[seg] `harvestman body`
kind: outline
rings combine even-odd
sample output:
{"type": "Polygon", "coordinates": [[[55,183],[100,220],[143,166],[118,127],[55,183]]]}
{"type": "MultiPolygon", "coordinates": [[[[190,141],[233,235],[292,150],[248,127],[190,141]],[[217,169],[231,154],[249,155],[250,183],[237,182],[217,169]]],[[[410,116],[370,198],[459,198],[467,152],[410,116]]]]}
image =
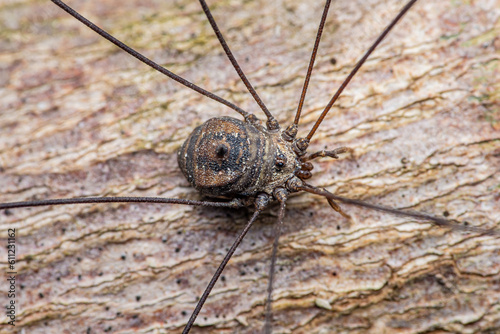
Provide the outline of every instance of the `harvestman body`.
{"type": "MultiPolygon", "coordinates": [[[[308,161],[315,158],[328,156],[337,159],[338,154],[349,152],[349,148],[342,147],[331,151],[321,151],[310,155],[306,154],[308,144],[322,120],[343,89],[368,56],[391,28],[416,1],[411,1],[368,52],[334,97],[312,130],[306,138],[296,138],[299,112],[294,123],[285,129],[281,129],[278,123],[265,107],[262,108],[268,117],[267,127],[263,126],[254,116],[239,109],[235,109],[246,118],[242,121],[231,117],[222,117],[209,120],[194,130],[179,152],[179,165],[187,179],[199,192],[210,197],[231,198],[231,202],[205,202],[173,199],[129,198],[91,198],[28,202],[22,202],[18,204],[1,204],[0,208],[4,208],[57,204],[106,202],[158,202],[229,207],[255,206],[256,210],[245,229],[230,250],[205,292],[184,331],[188,333],[199,312],[225,265],[258,215],[272,199],[280,202],[280,212],[277,225],[277,233],[274,245],[270,278],[266,333],[271,331],[270,303],[279,227],[283,220],[285,205],[288,194],[300,191],[306,191],[326,197],[332,208],[348,218],[336,202],[341,201],[399,215],[407,216],[445,226],[484,233],[489,231],[456,225],[447,220],[420,213],[412,213],[347,199],[309,185],[304,181],[311,177],[312,166],[308,161]]],[[[207,15],[217,34],[218,30],[205,3],[201,1],[207,15]]],[[[251,87],[244,75],[240,74],[247,87],[251,87]]],[[[262,105],[253,88],[249,88],[258,101],[262,105]]],[[[72,12],[60,2],[53,1],[67,10],[72,12]]],[[[232,57],[228,47],[225,52],[232,57]]],[[[208,92],[201,92],[213,98],[208,92]]],[[[328,10],[327,2],[324,19],[328,10]]],[[[310,68],[315,60],[313,55],[310,68]]],[[[319,42],[319,33],[315,50],[319,42]]],[[[220,36],[221,44],[225,44],[220,36]]]]}

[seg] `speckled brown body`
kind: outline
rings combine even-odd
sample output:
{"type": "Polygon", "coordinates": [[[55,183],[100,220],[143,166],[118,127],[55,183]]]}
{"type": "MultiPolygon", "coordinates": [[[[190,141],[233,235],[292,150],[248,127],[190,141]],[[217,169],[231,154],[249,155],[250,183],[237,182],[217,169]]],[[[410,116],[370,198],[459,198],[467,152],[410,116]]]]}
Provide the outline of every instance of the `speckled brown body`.
{"type": "Polygon", "coordinates": [[[261,192],[272,195],[274,189],[285,184],[287,180],[294,176],[300,165],[297,155],[292,150],[291,143],[282,139],[281,131],[269,131],[262,127],[230,117],[211,118],[195,129],[185,142],[178,154],[178,164],[189,182],[204,195],[215,197],[253,196],[261,192]]]}

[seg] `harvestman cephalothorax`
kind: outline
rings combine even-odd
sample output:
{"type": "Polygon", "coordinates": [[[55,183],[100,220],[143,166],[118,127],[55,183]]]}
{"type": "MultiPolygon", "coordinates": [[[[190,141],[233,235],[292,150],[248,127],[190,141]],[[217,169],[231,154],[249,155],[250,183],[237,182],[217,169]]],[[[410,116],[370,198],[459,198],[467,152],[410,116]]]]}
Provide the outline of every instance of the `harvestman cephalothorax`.
{"type": "MultiPolygon", "coordinates": [[[[63,235],[62,239],[56,238],[51,239],[53,240],[46,240],[40,236],[37,241],[40,244],[38,245],[42,250],[42,251],[32,253],[33,260],[30,260],[28,257],[24,260],[27,262],[32,262],[29,264],[33,267],[35,267],[34,270],[41,269],[42,271],[47,268],[46,262],[50,263],[52,261],[56,261],[49,265],[49,267],[56,263],[64,263],[65,260],[58,259],[58,256],[68,253],[73,256],[73,258],[77,263],[77,265],[84,270],[86,267],[86,263],[90,257],[90,259],[95,259],[91,262],[96,262],[99,257],[96,253],[103,252],[107,251],[100,246],[94,246],[92,254],[86,254],[91,256],[87,257],[89,258],[84,258],[77,255],[80,251],[77,249],[71,249],[73,248],[72,244],[79,239],[72,238],[69,234],[73,231],[66,231],[67,227],[64,222],[68,218],[64,216],[56,216],[55,221],[60,225],[65,225],[57,232],[63,235]],[[43,250],[43,248],[50,249],[55,244],[57,245],[58,242],[60,242],[59,246],[53,248],[57,251],[48,253],[43,250]]],[[[119,319],[120,317],[124,319],[124,321],[128,321],[132,322],[139,323],[147,322],[148,316],[154,319],[157,319],[151,315],[151,311],[146,310],[142,313],[138,311],[142,308],[149,308],[148,303],[144,303],[144,297],[142,293],[137,293],[137,288],[134,292],[137,294],[133,300],[139,308],[136,308],[136,314],[129,313],[123,314],[118,315],[119,311],[117,313],[115,309],[119,309],[118,305],[115,305],[114,309],[109,310],[109,305],[105,306],[103,306],[104,312],[108,312],[109,314],[113,313],[115,317],[119,319]],[[142,304],[141,302],[142,299],[142,304]]],[[[163,303],[165,307],[158,309],[163,309],[164,313],[158,316],[158,318],[163,318],[163,320],[168,326],[178,321],[184,321],[182,320],[177,320],[177,317],[182,317],[182,312],[179,312],[170,317],[166,316],[170,314],[169,312],[164,309],[175,309],[177,305],[173,306],[169,304],[169,298],[167,297],[163,299],[160,296],[158,301],[160,304],[163,303]],[[164,320],[168,318],[169,320],[164,320]],[[168,321],[171,319],[171,322],[168,321]]],[[[116,278],[120,275],[113,274],[113,269],[102,271],[96,270],[95,273],[89,276],[96,276],[97,282],[101,282],[95,286],[100,287],[96,289],[101,289],[102,288],[101,292],[105,292],[103,291],[107,289],[103,285],[109,284],[114,280],[109,278],[112,277],[116,278]],[[103,277],[102,280],[99,280],[98,277],[103,277]]],[[[182,249],[182,243],[179,239],[178,241],[172,240],[174,238],[165,238],[164,241],[167,246],[171,246],[177,242],[178,247],[172,247],[170,248],[175,249],[174,252],[178,253],[191,251],[194,260],[197,256],[196,254],[200,254],[205,251],[201,249],[203,245],[199,245],[200,249],[193,248],[189,250],[185,249],[182,249]]],[[[50,270],[47,270],[47,273],[50,272],[54,281],[61,281],[74,279],[79,280],[81,275],[74,275],[74,270],[66,268],[66,271],[51,272],[50,270]]],[[[98,234],[103,235],[105,239],[111,234],[126,234],[129,229],[126,227],[121,230],[115,229],[110,229],[102,231],[98,233],[88,233],[88,235],[84,233],[80,235],[90,239],[97,237],[98,234]]],[[[169,270],[176,270],[168,267],[168,263],[164,266],[157,267],[155,263],[147,262],[146,260],[147,265],[142,268],[144,274],[148,272],[148,270],[154,271],[155,269],[165,273],[165,280],[171,279],[169,278],[171,277],[167,274],[169,270]]],[[[44,219],[54,218],[54,216],[50,217],[52,213],[48,213],[44,218],[44,211],[38,213],[38,217],[33,220],[27,219],[25,221],[25,227],[33,226],[30,224],[41,225],[46,224],[44,219]],[[35,221],[33,223],[29,221],[35,221]]],[[[30,290],[33,291],[38,291],[39,293],[38,298],[41,300],[48,300],[49,305],[59,305],[56,300],[51,300],[54,296],[53,294],[49,293],[42,288],[37,290],[30,290]]],[[[135,252],[128,254],[124,250],[123,257],[118,260],[125,261],[131,257],[135,259],[134,261],[137,261],[144,264],[144,259],[141,259],[141,254],[135,252]]],[[[222,314],[210,314],[210,311],[208,311],[209,317],[204,319],[200,319],[200,324],[206,323],[210,323],[210,321],[217,323],[224,323],[224,320],[216,320],[222,314]]],[[[179,287],[178,290],[180,290],[183,284],[189,284],[189,283],[193,284],[192,280],[195,280],[195,278],[187,276],[184,276],[180,278],[178,277],[176,283],[179,287]]],[[[83,281],[77,289],[89,291],[97,287],[91,287],[94,285],[86,283],[84,278],[83,281]]],[[[185,299],[181,296],[177,296],[178,299],[175,301],[185,302],[187,304],[183,305],[178,309],[187,308],[189,307],[185,306],[193,301],[188,298],[185,299]]],[[[51,186],[52,181],[50,181],[50,177],[44,182],[40,182],[42,183],[37,186],[41,189],[45,187],[47,188],[51,186]]],[[[325,255],[329,255],[329,252],[324,250],[317,249],[311,250],[310,254],[321,253],[325,255]]],[[[91,220],[88,216],[89,212],[76,211],[80,213],[75,216],[79,217],[84,218],[91,220]]],[[[146,218],[144,222],[145,226],[152,224],[155,220],[154,216],[146,218]]],[[[300,238],[291,243],[289,251],[297,248],[297,242],[300,246],[300,238]]],[[[31,181],[28,175],[23,181],[20,176],[18,182],[21,184],[20,188],[23,189],[22,181],[29,183],[31,181]]],[[[54,154],[54,156],[58,156],[58,152],[54,153],[48,152],[44,159],[52,159],[56,161],[51,154],[54,154]]],[[[314,296],[316,292],[311,292],[304,288],[302,296],[306,296],[308,295],[314,296]]],[[[317,304],[324,306],[325,300],[328,302],[328,300],[324,298],[316,298],[317,304]]],[[[286,303],[287,299],[289,300],[293,300],[293,294],[288,294],[290,295],[283,297],[285,298],[279,298],[286,303]]],[[[74,303],[66,309],[70,314],[69,310],[74,310],[76,309],[71,307],[77,307],[78,303],[74,303]]],[[[183,235],[181,230],[181,235],[177,238],[181,239],[184,238],[184,240],[189,238],[190,236],[186,234],[183,235]]],[[[266,266],[261,267],[255,266],[256,267],[251,269],[260,269],[261,273],[266,271],[266,266]]],[[[136,186],[138,189],[151,187],[149,185],[140,184],[136,186]]],[[[134,272],[125,270],[123,271],[131,275],[131,281],[135,281],[134,274],[130,273],[134,272]]],[[[244,317],[239,317],[239,320],[242,324],[242,328],[246,328],[244,324],[245,320],[244,317]]],[[[248,263],[242,263],[243,267],[239,269],[241,269],[240,274],[244,274],[241,271],[247,270],[249,269],[244,269],[248,263]]],[[[318,241],[317,245],[328,243],[325,238],[325,240],[316,240],[318,241]]],[[[64,76],[57,78],[56,76],[56,81],[64,81],[64,76]]],[[[220,305],[224,305],[224,297],[218,301],[220,305]]],[[[342,275],[342,266],[341,266],[338,273],[334,271],[337,275],[342,275]]],[[[32,197],[36,196],[36,188],[38,187],[34,187],[33,186],[35,193],[31,194],[31,198],[32,197]]],[[[257,307],[260,307],[260,314],[262,314],[262,304],[257,304],[257,307]]],[[[371,122],[383,121],[383,118],[379,119],[375,119],[371,122]]],[[[31,162],[24,163],[30,165],[30,163],[36,167],[35,163],[31,162]]],[[[111,244],[113,244],[113,236],[107,241],[111,241],[111,244]]],[[[28,284],[36,284],[36,282],[25,282],[28,284]]],[[[221,293],[224,294],[224,289],[223,291],[216,294],[215,298],[217,298],[217,295],[221,293]]],[[[184,274],[190,271],[184,268],[184,274]]],[[[228,310],[219,310],[220,313],[223,313],[228,310]]],[[[410,117],[403,113],[404,118],[406,117],[411,118],[411,114],[410,117]]],[[[269,242],[266,244],[267,248],[262,249],[269,249],[269,242]]],[[[366,288],[365,287],[365,291],[370,291],[370,287],[366,288]]],[[[71,157],[68,159],[78,159],[78,157],[71,157]]],[[[203,255],[198,257],[202,260],[205,255],[203,255]]],[[[50,128],[50,124],[46,125],[46,129],[50,128]]],[[[120,173],[120,170],[116,170],[111,173],[116,172],[120,173]]],[[[450,279],[445,276],[444,283],[447,283],[445,279],[450,279]]],[[[292,253],[291,252],[291,259],[294,255],[292,251],[292,253]]],[[[492,142],[494,146],[495,141],[491,141],[490,146],[492,142]]],[[[7,215],[7,217],[11,215],[10,211],[7,215]]],[[[31,166],[24,166],[25,168],[29,168],[31,166]]],[[[192,295],[194,296],[199,292],[196,292],[192,295]]],[[[454,92],[451,88],[449,92],[454,92]]],[[[442,94],[438,96],[442,99],[442,94]]],[[[93,209],[90,209],[90,213],[92,213],[93,209]]],[[[367,237],[371,233],[366,233],[367,237]]],[[[261,276],[266,274],[256,274],[261,276]]],[[[397,280],[395,281],[390,281],[394,284],[397,280]]],[[[56,173],[55,178],[59,177],[56,173]]],[[[320,313],[319,317],[324,316],[320,313]]],[[[78,178],[78,175],[73,175],[77,178],[78,178]]],[[[25,195],[29,198],[30,198],[30,195],[25,195]]],[[[194,271],[191,274],[196,275],[194,271]]],[[[299,214],[299,212],[295,212],[295,214],[299,214]]],[[[294,256],[298,256],[296,252],[294,256]]],[[[196,264],[196,260],[192,261],[196,264]]],[[[226,304],[226,308],[230,304],[226,304]]],[[[357,241],[357,238],[352,239],[357,241]]],[[[267,256],[270,253],[266,252],[267,256]]],[[[109,328],[107,327],[103,327],[104,329],[109,328]]],[[[93,240],[100,240],[97,238],[93,240]]],[[[314,274],[308,273],[312,276],[314,274]]],[[[153,297],[155,293],[153,290],[153,295],[153,297]]],[[[128,87],[124,87],[125,90],[128,87]]],[[[311,123],[311,121],[309,121],[308,124],[311,123]]],[[[29,186],[23,186],[26,188],[29,186]]],[[[376,261],[374,261],[374,262],[376,266],[376,261]]],[[[59,271],[62,268],[58,268],[59,271]]],[[[173,294],[173,291],[169,292],[173,294]]],[[[321,296],[321,293],[317,294],[321,296]]],[[[362,292],[361,295],[365,295],[362,292]]],[[[333,302],[332,305],[336,305],[333,302]]],[[[107,322],[104,319],[103,322],[107,322]]],[[[169,296],[168,292],[166,295],[169,296]]],[[[43,104],[41,106],[43,109],[43,104]]],[[[30,216],[28,213],[28,218],[30,216]]],[[[489,239],[491,243],[491,238],[489,239]]],[[[301,262],[306,262],[305,260],[301,262]]],[[[106,165],[103,166],[106,168],[106,165]]],[[[491,179],[491,176],[488,178],[491,179]]],[[[85,253],[80,254],[84,255],[85,253]]],[[[112,302],[110,305],[113,305],[112,302]]],[[[490,270],[494,270],[493,268],[490,270]]],[[[330,271],[330,275],[332,274],[330,271]]],[[[250,277],[250,281],[252,280],[250,277]]],[[[114,241],[117,243],[119,242],[114,241]]],[[[279,316],[279,309],[278,314],[279,316]]],[[[36,91],[36,85],[35,88],[36,91]]],[[[411,159],[411,157],[408,158],[411,159]]],[[[487,180],[489,179],[485,178],[487,180]]],[[[390,194],[389,197],[390,200],[390,194]]],[[[96,241],[98,243],[100,242],[96,241]]],[[[258,244],[257,247],[258,250],[258,244]]],[[[126,290],[126,288],[123,289],[126,290]]],[[[228,293],[228,291],[225,292],[228,293]]],[[[153,298],[150,299],[153,300],[153,298]]],[[[262,297],[261,300],[262,303],[262,297]]],[[[311,300],[311,298],[308,299],[311,300]]],[[[64,84],[63,87],[64,89],[64,84]]],[[[422,101],[417,101],[420,102],[422,101]]],[[[468,183],[463,183],[466,184],[468,183]]],[[[162,218],[165,219],[167,218],[162,218]]],[[[72,225],[67,225],[70,226],[72,225]]],[[[443,233],[445,232],[440,232],[443,233]]],[[[130,237],[133,238],[135,237],[130,237]]],[[[418,242],[418,237],[417,240],[418,242]]],[[[289,240],[292,241],[294,240],[289,240]]],[[[91,244],[92,246],[92,241],[91,244]]],[[[252,263],[254,262],[249,262],[252,263]]],[[[370,271],[365,271],[368,272],[370,271]]],[[[345,275],[344,278],[345,280],[345,275]]],[[[301,283],[303,282],[298,282],[301,283]]],[[[222,283],[225,284],[227,283],[222,283]]],[[[109,295],[109,290],[108,293],[109,295]]],[[[355,299],[358,297],[354,298],[355,299]]],[[[215,306],[217,305],[212,305],[215,306]]],[[[315,328],[317,327],[312,327],[315,328]]]]}

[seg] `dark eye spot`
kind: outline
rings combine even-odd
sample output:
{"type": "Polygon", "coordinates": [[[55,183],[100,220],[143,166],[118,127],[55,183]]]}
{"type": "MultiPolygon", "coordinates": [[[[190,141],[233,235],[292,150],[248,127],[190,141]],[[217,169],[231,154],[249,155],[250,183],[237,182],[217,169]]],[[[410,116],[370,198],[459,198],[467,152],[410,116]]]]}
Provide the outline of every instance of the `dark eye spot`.
{"type": "Polygon", "coordinates": [[[217,157],[220,158],[224,158],[227,154],[229,150],[227,146],[223,144],[219,144],[216,148],[215,152],[217,157]]]}
{"type": "Polygon", "coordinates": [[[287,161],[285,156],[281,154],[280,154],[276,157],[275,166],[279,169],[285,167],[287,161]]]}

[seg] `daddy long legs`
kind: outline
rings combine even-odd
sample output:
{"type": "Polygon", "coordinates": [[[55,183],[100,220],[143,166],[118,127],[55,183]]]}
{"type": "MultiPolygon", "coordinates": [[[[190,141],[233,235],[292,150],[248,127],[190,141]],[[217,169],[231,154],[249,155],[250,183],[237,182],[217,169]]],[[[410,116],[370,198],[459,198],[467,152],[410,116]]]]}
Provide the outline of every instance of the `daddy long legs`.
{"type": "MultiPolygon", "coordinates": [[[[484,29],[476,26],[478,17],[492,18],[495,7],[417,4],[349,87],[349,90],[325,121],[310,147],[343,144],[355,148],[354,159],[316,161],[314,183],[350,197],[438,214],[488,227],[497,222],[495,101],[489,87],[495,87],[495,26],[485,19],[484,29]],[[469,21],[471,30],[459,29],[469,21]]],[[[12,118],[2,117],[21,139],[9,136],[2,140],[11,149],[2,151],[2,172],[8,179],[5,201],[90,195],[141,195],[193,198],[196,195],[176,168],[175,153],[193,128],[209,118],[226,114],[219,108],[128,59],[55,9],[41,10],[38,4],[19,47],[33,42],[26,55],[32,61],[13,62],[6,71],[12,75],[5,91],[22,94],[13,127],[12,118]],[[55,25],[68,22],[67,37],[52,37],[55,25]],[[59,53],[55,44],[77,54],[59,53]]],[[[248,216],[244,212],[171,206],[114,205],[81,206],[11,211],[1,219],[20,228],[18,241],[28,253],[20,254],[26,303],[21,316],[34,330],[71,326],[71,321],[84,321],[93,330],[125,331],[131,328],[156,328],[175,333],[186,322],[196,298],[248,216]]],[[[498,241],[490,236],[473,236],[345,206],[353,221],[338,217],[323,199],[303,194],[290,199],[278,256],[274,309],[275,327],[320,332],[321,328],[348,328],[361,317],[373,332],[380,326],[397,328],[399,317],[379,316],[395,305],[411,313],[396,300],[412,298],[426,305],[410,327],[452,323],[460,314],[453,303],[471,296],[456,286],[474,286],[474,297],[463,314],[496,315],[485,303],[496,292],[487,284],[499,273],[494,261],[498,241]],[[423,296],[408,295],[406,290],[420,285],[423,296]],[[435,296],[441,293],[440,313],[436,314],[435,296]]],[[[249,60],[243,62],[269,107],[282,122],[293,118],[313,38],[307,38],[297,19],[311,20],[310,36],[314,36],[322,3],[309,12],[301,5],[285,4],[273,21],[259,13],[259,3],[253,3],[251,9],[213,8],[215,17],[224,17],[225,30],[243,31],[242,35],[226,36],[232,48],[239,37],[247,44],[240,49],[249,60]],[[275,42],[293,40],[292,51],[275,42]]],[[[182,32],[179,42],[162,42],[160,37],[142,43],[186,75],[191,74],[244,106],[252,104],[222,54],[196,2],[177,10],[135,9],[136,19],[111,5],[96,9],[102,18],[131,36],[118,36],[131,45],[134,36],[148,36],[125,19],[157,20],[182,32]],[[204,75],[200,71],[215,61],[215,68],[204,75]]],[[[211,326],[200,330],[249,332],[261,328],[270,247],[277,208],[263,214],[261,225],[254,227],[226,271],[198,321],[211,326]]],[[[374,3],[369,11],[358,4],[332,4],[330,16],[333,22],[323,38],[306,110],[300,124],[309,129],[327,100],[378,32],[403,4],[374,3]],[[381,9],[376,19],[367,15],[373,10],[381,9]],[[340,36],[352,39],[340,45],[340,36]],[[357,25],[369,24],[356,32],[357,25]]],[[[8,107],[14,95],[4,94],[8,107]]],[[[160,28],[160,36],[170,35],[160,28]]]]}

